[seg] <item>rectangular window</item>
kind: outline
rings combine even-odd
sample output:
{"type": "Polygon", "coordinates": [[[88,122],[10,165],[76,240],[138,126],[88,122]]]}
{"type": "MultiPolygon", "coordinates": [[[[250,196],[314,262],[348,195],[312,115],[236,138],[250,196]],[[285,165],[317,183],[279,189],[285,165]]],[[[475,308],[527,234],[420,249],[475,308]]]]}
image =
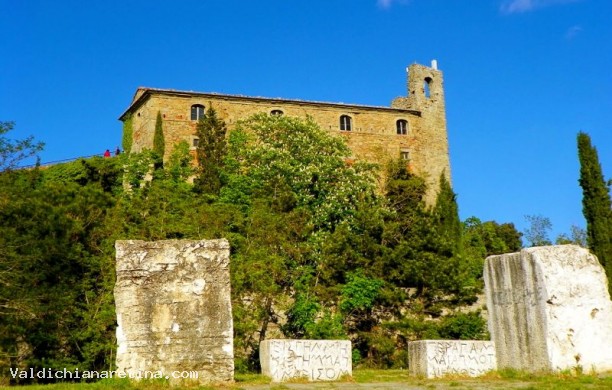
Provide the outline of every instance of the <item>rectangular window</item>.
{"type": "Polygon", "coordinates": [[[352,130],[352,126],[351,119],[348,115],[342,115],[340,118],[340,130],[343,131],[350,131],[352,130]]]}
{"type": "Polygon", "coordinates": [[[400,158],[405,161],[409,160],[409,151],[407,150],[401,150],[400,153],[400,158]]]}

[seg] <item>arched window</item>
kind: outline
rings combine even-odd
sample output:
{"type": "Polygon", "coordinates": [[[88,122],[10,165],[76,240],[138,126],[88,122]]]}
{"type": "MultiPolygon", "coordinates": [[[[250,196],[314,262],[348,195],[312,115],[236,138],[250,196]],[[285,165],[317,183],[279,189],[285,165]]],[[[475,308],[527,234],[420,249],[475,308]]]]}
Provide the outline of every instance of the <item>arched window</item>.
{"type": "Polygon", "coordinates": [[[191,120],[198,120],[204,117],[204,106],[199,104],[196,104],[191,106],[191,120]]]}
{"type": "Polygon", "coordinates": [[[351,117],[347,115],[342,115],[340,118],[340,130],[343,131],[351,131],[352,129],[352,124],[351,117]]]}
{"type": "Polygon", "coordinates": [[[408,123],[406,120],[402,119],[396,121],[396,126],[397,134],[400,135],[407,135],[408,123]]]}
{"type": "Polygon", "coordinates": [[[426,77],[424,80],[424,91],[425,97],[429,99],[431,91],[430,90],[432,80],[430,77],[426,77]]]}
{"type": "Polygon", "coordinates": [[[275,109],[270,112],[271,117],[272,116],[282,116],[284,114],[282,110],[276,109],[275,109]]]}

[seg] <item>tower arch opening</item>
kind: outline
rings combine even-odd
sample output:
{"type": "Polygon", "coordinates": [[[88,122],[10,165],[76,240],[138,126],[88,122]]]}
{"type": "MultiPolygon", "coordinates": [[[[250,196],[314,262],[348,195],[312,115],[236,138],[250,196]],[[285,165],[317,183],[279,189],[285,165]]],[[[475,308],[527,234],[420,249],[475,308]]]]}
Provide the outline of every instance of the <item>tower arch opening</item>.
{"type": "Polygon", "coordinates": [[[432,78],[428,77],[427,76],[424,80],[423,85],[424,94],[427,99],[429,99],[431,96],[431,85],[433,81],[432,78]]]}

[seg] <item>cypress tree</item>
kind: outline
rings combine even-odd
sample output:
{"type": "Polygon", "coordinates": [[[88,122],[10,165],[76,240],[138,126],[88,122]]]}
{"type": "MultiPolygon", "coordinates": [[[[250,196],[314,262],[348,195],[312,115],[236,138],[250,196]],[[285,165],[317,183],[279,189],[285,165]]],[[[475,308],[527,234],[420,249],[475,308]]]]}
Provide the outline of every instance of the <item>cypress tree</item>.
{"type": "Polygon", "coordinates": [[[156,153],[161,165],[163,165],[163,160],[165,152],[165,143],[163,129],[162,120],[162,116],[160,111],[158,111],[156,119],[154,136],[153,143],[153,151],[156,153]]]}
{"type": "Polygon", "coordinates": [[[456,196],[443,172],[440,178],[440,188],[433,211],[435,228],[445,244],[441,246],[447,251],[446,255],[451,256],[459,254],[461,250],[461,240],[462,228],[458,211],[458,206],[456,200],[456,196]]]}
{"type": "Polygon", "coordinates": [[[605,270],[609,281],[609,287],[612,291],[612,210],[609,189],[604,179],[596,148],[591,145],[591,139],[586,133],[580,132],[577,137],[578,151],[580,166],[580,176],[579,183],[583,191],[583,212],[587,225],[587,245],[598,258],[605,270]]]}
{"type": "Polygon", "coordinates": [[[226,126],[225,122],[218,118],[216,111],[210,105],[205,114],[199,121],[197,125],[197,135],[199,140],[196,152],[200,172],[194,183],[196,191],[216,195],[220,192],[221,182],[220,176],[223,165],[223,159],[226,153],[226,126]]]}

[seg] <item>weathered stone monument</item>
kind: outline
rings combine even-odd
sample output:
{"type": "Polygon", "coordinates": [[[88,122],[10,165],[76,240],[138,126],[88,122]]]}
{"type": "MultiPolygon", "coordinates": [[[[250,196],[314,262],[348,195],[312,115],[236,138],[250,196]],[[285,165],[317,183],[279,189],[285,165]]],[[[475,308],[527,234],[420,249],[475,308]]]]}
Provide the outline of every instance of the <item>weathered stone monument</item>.
{"type": "Polygon", "coordinates": [[[114,291],[117,317],[117,371],[124,372],[131,377],[140,378],[147,372],[160,372],[172,382],[188,377],[201,383],[233,381],[234,370],[233,355],[233,326],[230,296],[229,245],[226,240],[169,240],[156,242],[134,241],[116,241],[117,279],[114,291]]]}
{"type": "Polygon", "coordinates": [[[435,378],[447,375],[455,375],[475,377],[482,375],[489,371],[497,369],[495,344],[491,341],[459,340],[421,340],[408,343],[409,362],[410,374],[427,378],[435,378]]]}
{"type": "Polygon", "coordinates": [[[484,277],[489,315],[489,330],[497,350],[497,363],[499,368],[513,368],[532,371],[570,369],[580,366],[586,371],[602,371],[612,369],[612,304],[607,288],[606,276],[596,257],[586,249],[573,245],[561,245],[529,248],[517,253],[494,256],[485,259],[484,277]]]}
{"type": "Polygon", "coordinates": [[[351,342],[347,340],[298,340],[271,339],[263,341],[260,345],[260,361],[263,374],[271,378],[275,382],[280,382],[298,378],[306,378],[311,381],[319,381],[336,380],[345,375],[352,376],[352,363],[351,342]]]}

